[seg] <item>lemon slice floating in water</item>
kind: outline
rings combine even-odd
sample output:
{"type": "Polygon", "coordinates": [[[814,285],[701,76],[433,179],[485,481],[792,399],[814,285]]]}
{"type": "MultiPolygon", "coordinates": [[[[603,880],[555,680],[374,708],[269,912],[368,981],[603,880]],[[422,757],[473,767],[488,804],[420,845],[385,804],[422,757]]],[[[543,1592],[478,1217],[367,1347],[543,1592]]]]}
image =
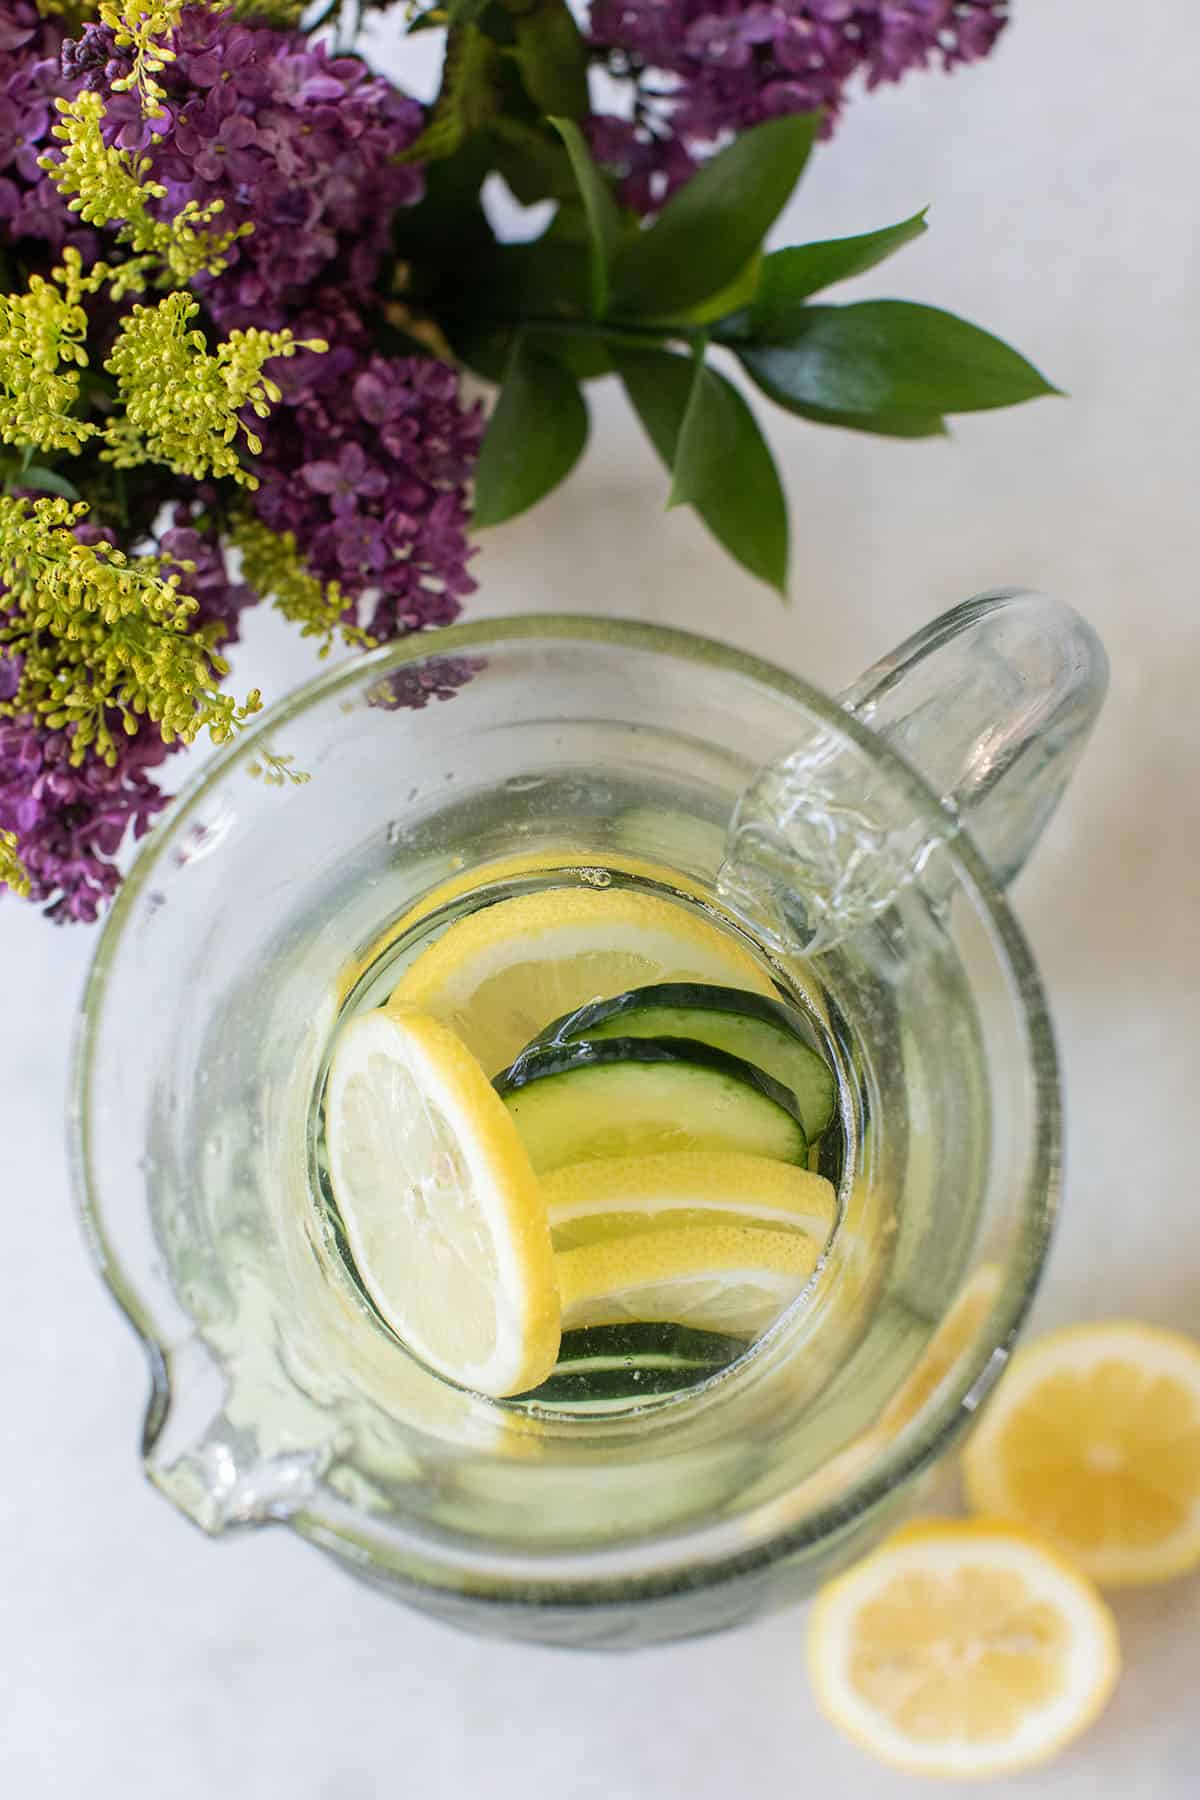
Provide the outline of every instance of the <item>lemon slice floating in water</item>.
{"type": "Polygon", "coordinates": [[[331,1184],[356,1269],[379,1314],[413,1352],[438,1372],[478,1392],[499,1396],[526,1391],[546,1378],[558,1357],[560,1310],[544,1197],[511,1118],[476,1060],[449,1027],[414,1010],[380,1009],[352,1019],[337,1040],[326,1093],[325,1115],[331,1184]]]}
{"type": "Polygon", "coordinates": [[[806,1169],[768,1157],[734,1152],[682,1151],[570,1164],[542,1177],[554,1246],[559,1251],[646,1231],[701,1229],[724,1225],[798,1230],[823,1247],[833,1227],[837,1198],[830,1181],[806,1169]]]}
{"type": "Polygon", "coordinates": [[[387,1003],[414,1006],[453,1026],[489,1074],[499,1074],[549,1022],[593,999],[608,998],[650,982],[683,981],[739,986],[770,996],[775,990],[757,962],[732,935],[685,904],[660,896],[612,888],[556,887],[498,902],[460,919],[413,961],[387,1003]]]}
{"type": "Polygon", "coordinates": [[[558,1253],[556,1260],[564,1330],[630,1322],[666,1322],[751,1340],[767,1328],[801,1291],[818,1264],[819,1244],[798,1231],[761,1229],[741,1224],[643,1232],[558,1253]]]}

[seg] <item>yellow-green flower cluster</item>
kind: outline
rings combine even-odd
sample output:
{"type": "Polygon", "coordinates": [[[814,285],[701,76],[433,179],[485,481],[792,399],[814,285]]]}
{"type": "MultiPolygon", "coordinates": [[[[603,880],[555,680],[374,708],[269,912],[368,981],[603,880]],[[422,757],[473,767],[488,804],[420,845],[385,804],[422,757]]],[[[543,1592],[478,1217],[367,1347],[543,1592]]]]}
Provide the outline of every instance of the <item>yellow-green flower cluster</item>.
{"type": "Polygon", "coordinates": [[[165,91],[155,78],[168,63],[175,60],[175,53],[166,42],[178,25],[186,0],[177,0],[102,0],[97,9],[100,22],[113,30],[116,48],[131,51],[132,65],[129,75],[112,80],[114,92],[137,90],[145,114],[152,118],[160,114],[165,91]]]}
{"type": "Polygon", "coordinates": [[[25,500],[0,495],[0,579],[5,585],[6,623],[0,627],[0,644],[22,663],[17,691],[0,709],[11,717],[33,712],[49,729],[71,729],[71,762],[80,764],[90,748],[111,766],[119,758],[113,723],[133,736],[142,716],[155,722],[165,742],[191,741],[204,729],[215,742],[224,741],[262,702],[256,689],[241,705],[214,685],[227,668],[204,632],[189,633],[188,623],[198,606],[158,557],[130,558],[109,543],[83,544],[74,533],[89,508],[60,499],[25,500]]]}
{"type": "Polygon", "coordinates": [[[240,552],[243,578],[259,595],[270,598],[285,618],[301,627],[301,636],[321,638],[320,657],[327,655],[338,632],[346,644],[368,647],[373,641],[357,626],[343,617],[352,603],[335,580],[324,585],[307,570],[299,554],[293,532],[276,533],[249,513],[240,513],[231,523],[228,534],[230,543],[240,552]]]}
{"type": "Polygon", "coordinates": [[[88,323],[81,296],[96,285],[91,277],[83,277],[78,250],[66,249],[63,266],[53,269],[51,281],[34,274],[25,293],[0,294],[0,436],[6,443],[31,446],[43,451],[61,449],[76,453],[98,427],[73,416],[79,389],[78,368],[88,365],[84,342],[88,323]]]}
{"type": "Polygon", "coordinates": [[[5,887],[19,895],[27,895],[30,887],[29,878],[17,853],[17,839],[14,833],[0,829],[0,888],[5,887]]]}
{"type": "Polygon", "coordinates": [[[105,368],[116,377],[125,417],[120,430],[110,434],[106,458],[125,468],[151,459],[194,479],[229,476],[242,485],[256,488],[258,479],[241,466],[238,451],[239,432],[252,454],[261,451],[261,441],[239,416],[244,408],[264,419],[281,396],[277,384],[263,373],[264,364],[273,357],[291,357],[298,349],[325,350],[323,340],[295,340],[290,331],[235,330],[210,353],[203,332],[188,327],[200,308],[187,292],[173,291],[153,307],[136,305],[123,323],[105,368]]]}
{"type": "Polygon", "coordinates": [[[148,270],[156,263],[171,284],[182,286],[201,273],[218,274],[228,266],[228,251],[235,240],[253,230],[248,223],[223,233],[205,229],[224,207],[219,199],[204,207],[191,200],[169,221],[153,218],[148,203],[166,196],[165,186],[147,177],[151,159],[103,142],[101,126],[105,108],[99,95],[86,89],[73,100],[59,98],[55,103],[61,118],[52,130],[63,149],[39,160],[56,186],[84,221],[99,226],[115,225],[117,240],[130,246],[135,258],[114,272],[123,292],[142,291],[148,270]]]}

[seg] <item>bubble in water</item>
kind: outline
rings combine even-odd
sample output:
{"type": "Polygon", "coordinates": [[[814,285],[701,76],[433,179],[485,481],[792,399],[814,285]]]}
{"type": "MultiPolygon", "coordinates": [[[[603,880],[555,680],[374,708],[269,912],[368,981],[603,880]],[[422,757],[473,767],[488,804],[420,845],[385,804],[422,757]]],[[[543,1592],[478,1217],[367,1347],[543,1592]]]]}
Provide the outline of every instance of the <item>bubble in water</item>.
{"type": "Polygon", "coordinates": [[[578,870],[579,879],[586,884],[594,888],[603,889],[609,887],[612,882],[612,874],[607,870],[600,867],[586,867],[578,870]]]}
{"type": "Polygon", "coordinates": [[[540,776],[532,775],[512,776],[506,779],[503,785],[506,792],[514,793],[522,793],[531,792],[541,788],[544,784],[544,779],[540,776]]]}

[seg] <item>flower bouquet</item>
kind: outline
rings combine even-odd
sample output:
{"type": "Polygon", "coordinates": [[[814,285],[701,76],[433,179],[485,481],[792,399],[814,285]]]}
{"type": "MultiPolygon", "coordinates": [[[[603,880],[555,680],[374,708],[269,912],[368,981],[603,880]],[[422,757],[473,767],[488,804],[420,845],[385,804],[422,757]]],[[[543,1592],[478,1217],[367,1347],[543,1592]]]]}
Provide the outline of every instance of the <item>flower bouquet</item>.
{"type": "MultiPolygon", "coordinates": [[[[749,394],[814,423],[908,439],[943,434],[946,414],[1010,404],[1053,391],[1034,367],[995,337],[943,311],[900,301],[829,304],[824,291],[882,261],[926,228],[922,213],[863,235],[766,251],[763,243],[855,81],[872,85],[937,60],[949,67],[985,55],[1006,20],[1003,0],[595,0],[585,17],[560,0],[449,0],[445,7],[394,9],[396,32],[441,34],[441,90],[425,107],[375,72],[354,47],[361,19],[350,3],[303,10],[285,0],[218,6],[161,0],[0,0],[0,885],[42,904],[55,920],[92,920],[119,883],[118,853],[166,805],[161,765],[180,743],[230,737],[262,700],[226,691],[226,656],[247,605],[271,603],[325,654],[333,645],[368,646],[451,621],[472,589],[473,535],[529,508],[571,472],[588,437],[587,384],[618,379],[667,470],[668,504],[691,504],[724,550],[776,590],[787,583],[788,527],[784,493],[749,394]],[[507,243],[495,227],[497,186],[545,215],[539,236],[507,243]]],[[[470,676],[446,658],[437,685],[405,696],[415,706],[470,676]]],[[[298,778],[280,759],[268,779],[298,778]]]]}

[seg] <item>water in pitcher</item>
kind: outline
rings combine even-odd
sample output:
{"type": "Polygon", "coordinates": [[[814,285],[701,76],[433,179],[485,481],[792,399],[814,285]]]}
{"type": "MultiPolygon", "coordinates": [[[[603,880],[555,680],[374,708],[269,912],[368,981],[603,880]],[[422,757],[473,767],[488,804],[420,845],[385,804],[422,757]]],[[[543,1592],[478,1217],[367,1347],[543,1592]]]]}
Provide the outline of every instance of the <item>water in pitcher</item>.
{"type": "MultiPolygon", "coordinates": [[[[721,805],[651,778],[577,773],[504,785],[487,801],[447,807],[389,842],[389,879],[406,897],[388,925],[356,955],[344,985],[330,1053],[349,1019],[386,1005],[465,924],[485,912],[528,938],[449,1015],[512,1108],[551,1190],[574,1197],[551,1218],[562,1271],[611,1262],[615,1238],[653,1231],[655,1250],[671,1249],[671,1279],[627,1279],[619,1291],[589,1292],[566,1309],[555,1366],[530,1389],[497,1399],[496,1406],[544,1418],[619,1417],[681,1402],[733,1377],[774,1333],[801,1333],[811,1391],[806,1409],[814,1459],[868,1414],[872,1387],[884,1394],[918,1357],[960,1280],[973,1235],[987,1152],[986,1093],[974,1010],[937,914],[924,894],[903,884],[840,944],[808,960],[787,953],[775,921],[756,915],[751,882],[730,882],[721,805]],[[614,1209],[592,1199],[616,1166],[659,1172],[677,1156],[731,1171],[728,1203],[659,1190],[649,1215],[628,1190],[614,1209]],[[580,894],[597,939],[574,944],[570,971],[540,953],[538,922],[558,920],[580,894]],[[703,1264],[705,1249],[726,1225],[763,1232],[758,1275],[703,1264]],[[693,981],[673,979],[655,945],[666,908],[677,917],[684,966],[696,942],[713,958],[693,981]],[[747,1174],[766,1162],[813,1177],[790,1218],[770,1179],[760,1207],[747,1174]],[[952,1193],[934,1190],[935,1140],[969,1177],[952,1193]],[[938,1020],[939,1067],[921,1062],[929,1018],[938,1020]],[[624,960],[612,958],[610,920],[620,921],[624,960]],[[744,902],[735,914],[721,896],[740,889],[744,902]],[[754,1163],[729,1163],[730,1145],[754,1163]]],[[[410,1351],[357,1259],[330,1172],[326,1101],[327,1054],[308,1116],[309,1186],[331,1279],[345,1281],[400,1358],[410,1351]]]]}

